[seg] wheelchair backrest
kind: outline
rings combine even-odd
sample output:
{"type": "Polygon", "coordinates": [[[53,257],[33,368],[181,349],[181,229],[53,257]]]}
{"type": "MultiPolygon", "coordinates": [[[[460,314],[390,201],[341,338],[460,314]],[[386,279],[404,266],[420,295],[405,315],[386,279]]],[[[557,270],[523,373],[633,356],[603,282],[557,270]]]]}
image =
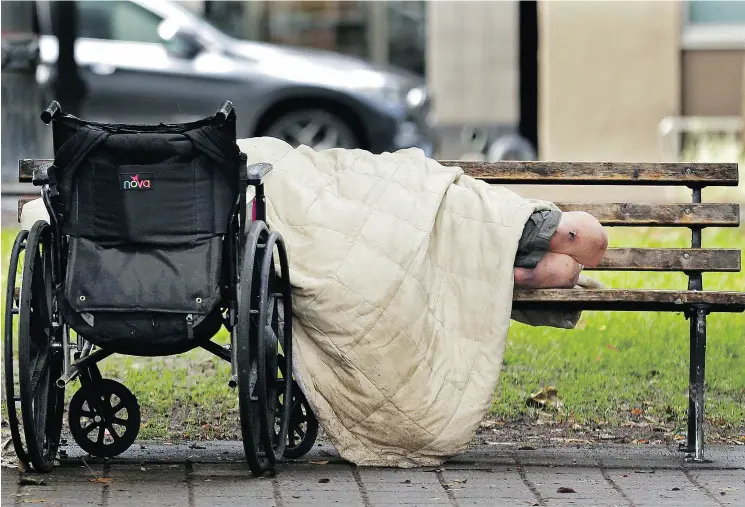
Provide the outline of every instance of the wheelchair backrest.
{"type": "Polygon", "coordinates": [[[55,167],[59,197],[52,203],[61,220],[62,234],[89,239],[108,246],[120,246],[129,244],[164,245],[186,244],[226,233],[240,186],[240,152],[235,141],[235,115],[219,122],[212,117],[197,122],[174,125],[144,126],[104,124],[88,122],[66,115],[54,120],[55,167]]]}

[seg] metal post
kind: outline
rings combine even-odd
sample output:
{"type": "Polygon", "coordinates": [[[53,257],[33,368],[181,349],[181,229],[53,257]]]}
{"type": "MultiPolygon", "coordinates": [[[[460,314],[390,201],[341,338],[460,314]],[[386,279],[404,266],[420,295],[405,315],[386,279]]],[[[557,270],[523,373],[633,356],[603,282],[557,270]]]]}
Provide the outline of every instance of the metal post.
{"type": "Polygon", "coordinates": [[[689,406],[693,404],[693,418],[689,413],[688,432],[688,452],[687,459],[691,461],[704,462],[704,408],[705,374],[706,332],[706,322],[707,310],[699,306],[691,316],[691,346],[693,351],[692,356],[694,360],[689,388],[689,406]]]}
{"type": "MultiPolygon", "coordinates": [[[[689,400],[687,416],[687,440],[685,446],[680,449],[688,453],[686,459],[694,461],[704,461],[704,401],[706,334],[706,317],[708,312],[705,306],[698,306],[685,314],[689,320],[689,348],[689,400]]],[[[701,272],[687,273],[689,277],[688,290],[703,291],[703,278],[701,272]]],[[[691,227],[692,235],[691,248],[702,248],[702,227],[691,227]]],[[[697,204],[702,202],[702,191],[700,187],[693,187],[692,192],[692,203],[697,204]]]]}
{"type": "Polygon", "coordinates": [[[263,184],[257,184],[256,187],[255,201],[256,205],[256,220],[262,221],[266,222],[266,201],[263,184]]]}

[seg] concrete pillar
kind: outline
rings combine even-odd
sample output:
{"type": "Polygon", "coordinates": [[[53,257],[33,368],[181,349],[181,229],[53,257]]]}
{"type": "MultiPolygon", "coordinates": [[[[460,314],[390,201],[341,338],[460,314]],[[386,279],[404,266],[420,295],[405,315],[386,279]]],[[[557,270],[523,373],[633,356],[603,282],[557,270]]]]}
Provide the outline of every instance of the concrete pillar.
{"type": "Polygon", "coordinates": [[[518,17],[518,3],[514,1],[450,1],[429,1],[427,8],[427,76],[434,98],[435,113],[439,124],[449,125],[465,123],[517,125],[519,113],[518,17]]]}
{"type": "Polygon", "coordinates": [[[680,3],[654,0],[623,2],[602,0],[598,1],[543,1],[539,5],[539,150],[542,159],[569,160],[657,161],[662,158],[656,129],[662,117],[678,115],[680,108],[680,3]]]}

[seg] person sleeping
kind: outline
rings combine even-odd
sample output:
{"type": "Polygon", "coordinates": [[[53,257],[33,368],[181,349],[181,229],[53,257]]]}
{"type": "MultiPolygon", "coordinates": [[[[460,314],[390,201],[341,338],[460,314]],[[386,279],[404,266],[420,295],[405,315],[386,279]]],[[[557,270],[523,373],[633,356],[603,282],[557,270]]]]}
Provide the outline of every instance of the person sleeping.
{"type": "Polygon", "coordinates": [[[519,243],[515,262],[514,279],[516,287],[527,289],[552,288],[571,288],[577,286],[583,266],[596,267],[604,256],[608,243],[608,236],[601,224],[589,213],[577,211],[563,213],[557,209],[533,213],[526,223],[519,243]]]}

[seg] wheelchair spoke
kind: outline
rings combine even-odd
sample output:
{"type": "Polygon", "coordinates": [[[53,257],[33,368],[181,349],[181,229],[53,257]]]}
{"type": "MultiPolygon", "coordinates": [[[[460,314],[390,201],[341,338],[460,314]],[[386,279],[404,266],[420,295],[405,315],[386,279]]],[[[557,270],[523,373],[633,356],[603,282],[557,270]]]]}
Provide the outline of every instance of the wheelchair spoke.
{"type": "Polygon", "coordinates": [[[100,445],[103,444],[105,435],[105,429],[103,425],[99,425],[99,429],[98,436],[96,442],[96,443],[100,445]]]}
{"type": "Polygon", "coordinates": [[[128,424],[128,420],[117,417],[112,417],[112,422],[116,424],[125,425],[127,425],[128,424]]]}
{"type": "Polygon", "coordinates": [[[115,429],[113,424],[110,424],[106,426],[109,431],[109,434],[115,442],[118,442],[121,438],[117,433],[115,429]]]}
{"type": "Polygon", "coordinates": [[[83,428],[82,429],[82,433],[87,436],[92,430],[99,426],[99,422],[92,422],[87,426],[83,428]]]}

